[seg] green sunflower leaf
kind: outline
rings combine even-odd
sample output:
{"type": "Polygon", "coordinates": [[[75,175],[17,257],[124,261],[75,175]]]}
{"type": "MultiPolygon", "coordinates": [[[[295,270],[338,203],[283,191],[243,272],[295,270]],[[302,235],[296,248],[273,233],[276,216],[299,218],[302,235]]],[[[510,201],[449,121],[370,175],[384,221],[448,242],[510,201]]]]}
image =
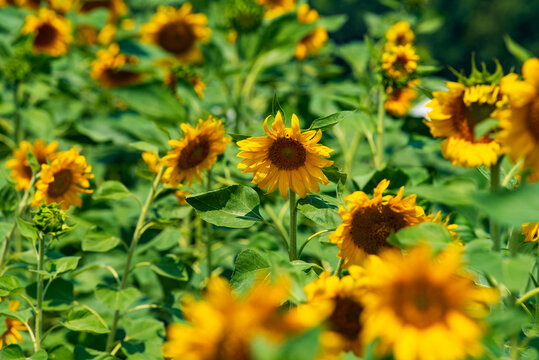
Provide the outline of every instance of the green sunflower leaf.
{"type": "Polygon", "coordinates": [[[316,223],[325,227],[328,229],[335,229],[341,223],[341,219],[338,213],[339,204],[335,198],[324,195],[309,195],[305,198],[298,201],[298,209],[303,215],[316,223]]]}
{"type": "Polygon", "coordinates": [[[100,319],[89,311],[85,309],[80,309],[76,310],[72,310],[68,313],[67,318],[63,325],[70,330],[80,332],[88,332],[96,334],[104,334],[109,332],[108,327],[100,321],[100,319]]]}
{"type": "Polygon", "coordinates": [[[106,200],[119,200],[124,198],[130,195],[129,190],[121,183],[117,181],[106,181],[98,187],[94,194],[92,195],[92,199],[97,201],[106,200]]]}
{"type": "Polygon", "coordinates": [[[319,118],[314,120],[308,130],[320,130],[325,131],[331,128],[340,122],[349,117],[355,116],[356,112],[354,111],[342,111],[330,115],[325,117],[319,118]]]}

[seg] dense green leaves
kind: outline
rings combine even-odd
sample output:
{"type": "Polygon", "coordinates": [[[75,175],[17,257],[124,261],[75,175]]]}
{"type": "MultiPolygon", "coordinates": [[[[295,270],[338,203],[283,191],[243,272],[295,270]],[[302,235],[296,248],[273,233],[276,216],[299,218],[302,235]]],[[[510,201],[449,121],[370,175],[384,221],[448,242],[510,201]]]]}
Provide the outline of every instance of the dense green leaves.
{"type": "Polygon", "coordinates": [[[269,274],[271,266],[264,256],[257,251],[252,249],[246,249],[237,256],[233,273],[230,281],[233,288],[235,288],[238,292],[243,293],[250,289],[255,281],[265,278],[269,274]]]}
{"type": "Polygon", "coordinates": [[[324,131],[330,129],[337,124],[345,119],[355,116],[356,113],[353,111],[341,111],[343,112],[338,112],[325,117],[314,120],[308,130],[322,130],[324,131]]]}
{"type": "Polygon", "coordinates": [[[65,327],[73,331],[88,332],[98,334],[102,334],[110,332],[108,328],[97,316],[93,314],[89,311],[85,309],[80,309],[78,310],[71,310],[67,316],[67,320],[63,324],[65,327]]]}
{"type": "Polygon", "coordinates": [[[115,310],[125,310],[136,300],[139,295],[139,291],[133,287],[121,290],[103,285],[99,285],[95,290],[95,295],[107,308],[115,310]]]}
{"type": "Polygon", "coordinates": [[[330,229],[334,229],[341,223],[341,219],[338,213],[339,204],[333,197],[322,195],[308,195],[305,199],[300,199],[297,206],[299,211],[306,217],[318,224],[330,229]]]}
{"type": "Polygon", "coordinates": [[[106,252],[116,247],[120,242],[120,238],[101,232],[91,232],[85,236],[82,240],[82,251],[102,252],[106,252]]]}
{"type": "Polygon", "coordinates": [[[100,185],[92,196],[93,200],[119,200],[124,198],[130,195],[129,190],[121,183],[117,181],[107,181],[100,185]]]}

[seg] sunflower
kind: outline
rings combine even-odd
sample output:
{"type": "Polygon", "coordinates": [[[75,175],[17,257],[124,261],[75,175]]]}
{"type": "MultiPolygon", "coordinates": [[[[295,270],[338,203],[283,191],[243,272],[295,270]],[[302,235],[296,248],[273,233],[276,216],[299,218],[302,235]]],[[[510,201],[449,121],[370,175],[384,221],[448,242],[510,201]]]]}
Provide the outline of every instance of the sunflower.
{"type": "Polygon", "coordinates": [[[322,346],[322,358],[332,355],[337,355],[342,352],[352,351],[357,356],[361,356],[363,349],[363,345],[361,339],[361,334],[362,326],[360,322],[360,317],[363,310],[363,306],[361,302],[361,298],[363,290],[360,277],[361,269],[355,266],[349,269],[352,274],[341,278],[337,276],[331,276],[328,272],[323,272],[318,279],[316,279],[304,288],[308,301],[307,305],[330,301],[332,309],[326,320],[327,326],[320,338],[322,346]]]}
{"type": "Polygon", "coordinates": [[[141,156],[143,160],[147,165],[149,169],[153,172],[158,173],[160,169],[160,160],[157,154],[150,152],[142,152],[141,156]]]}
{"type": "Polygon", "coordinates": [[[332,243],[336,243],[339,250],[338,257],[343,260],[343,267],[361,263],[367,255],[379,254],[383,249],[393,247],[387,241],[390,234],[406,227],[416,225],[425,221],[424,209],[416,205],[416,194],[403,198],[404,187],[401,187],[396,196],[382,194],[390,184],[389,180],[382,180],[376,187],[371,199],[362,191],[355,192],[345,198],[346,206],[339,209],[339,214],[344,222],[328,237],[332,243]]]}
{"type": "Polygon", "coordinates": [[[31,151],[40,165],[45,164],[52,160],[58,148],[58,143],[55,141],[47,145],[43,140],[36,139],[33,145],[26,141],[22,141],[18,149],[14,149],[13,154],[13,159],[7,161],[6,167],[11,170],[10,175],[16,182],[17,189],[18,191],[25,190],[29,188],[32,176],[32,172],[27,157],[27,152],[31,151]]]}
{"type": "Polygon", "coordinates": [[[108,49],[98,50],[97,57],[91,64],[91,77],[97,81],[103,86],[108,88],[128,86],[139,83],[142,79],[142,75],[139,73],[128,68],[130,66],[138,63],[138,57],[120,53],[119,45],[115,43],[109,46],[108,49]]]}
{"type": "MultiPolygon", "coordinates": [[[[300,60],[304,60],[309,55],[316,55],[328,39],[328,34],[325,28],[321,26],[316,26],[311,32],[304,36],[296,46],[295,51],[295,57],[300,60]]],[[[299,22],[305,24],[310,24],[315,22],[318,20],[319,16],[318,12],[314,9],[310,9],[309,4],[303,4],[298,9],[297,17],[299,22]]]]}
{"type": "Polygon", "coordinates": [[[286,198],[289,188],[301,197],[305,198],[307,192],[319,192],[319,184],[328,185],[329,181],[321,169],[333,164],[333,161],[325,159],[333,150],[325,146],[318,144],[322,136],[322,132],[314,130],[301,132],[299,125],[299,120],[296,115],[292,115],[292,123],[291,128],[285,128],[280,111],[276,116],[270,130],[267,123],[271,115],[264,120],[264,128],[267,136],[259,137],[252,137],[238,142],[237,144],[241,150],[237,156],[244,159],[237,166],[243,173],[254,172],[252,183],[256,184],[262,189],[268,188],[267,192],[271,193],[278,187],[282,197],[286,198]]]}
{"type": "Polygon", "coordinates": [[[245,295],[239,296],[234,293],[225,279],[219,278],[212,278],[202,300],[196,302],[193,297],[188,295],[182,299],[182,307],[186,323],[170,325],[167,330],[167,340],[162,349],[163,355],[173,360],[185,359],[200,360],[250,360],[250,343],[255,337],[263,336],[274,339],[282,338],[286,330],[286,326],[279,327],[284,320],[285,314],[280,310],[280,306],[286,299],[288,288],[286,282],[278,281],[274,284],[258,280],[245,295]]]}
{"type": "Polygon", "coordinates": [[[382,56],[382,68],[387,74],[391,78],[395,79],[407,76],[414,72],[416,70],[419,57],[415,52],[414,48],[409,44],[405,45],[397,45],[385,50],[382,56]]]}
{"type": "Polygon", "coordinates": [[[457,224],[451,224],[450,221],[450,217],[448,216],[444,219],[441,211],[439,211],[435,214],[431,214],[425,217],[424,221],[427,222],[431,222],[436,223],[443,226],[448,232],[451,236],[454,241],[458,241],[459,239],[459,234],[455,231],[459,228],[457,224]]]}
{"type": "Polygon", "coordinates": [[[195,176],[198,181],[202,181],[200,176],[204,169],[210,170],[217,159],[218,155],[224,153],[226,146],[232,139],[225,136],[225,129],[221,121],[218,121],[210,115],[206,121],[199,119],[197,126],[194,128],[188,124],[182,122],[181,127],[184,136],[177,140],[170,140],[169,143],[174,149],[161,159],[161,164],[167,167],[163,176],[164,181],[172,186],[176,186],[184,180],[189,186],[195,176]]]}
{"type": "MultiPolygon", "coordinates": [[[[6,329],[3,334],[0,335],[0,349],[2,349],[3,345],[17,344],[18,341],[22,341],[23,339],[19,331],[27,331],[26,327],[21,321],[6,317],[5,318],[5,325],[6,329]]],[[[21,302],[14,300],[9,301],[8,309],[12,311],[17,311],[21,302]]],[[[2,302],[2,298],[0,298],[0,302],[2,302]]],[[[4,300],[9,300],[5,298],[4,300]]]]}
{"type": "Polygon", "coordinates": [[[156,13],[149,22],[141,26],[141,33],[143,41],[157,45],[175,56],[179,61],[186,62],[199,62],[202,58],[201,50],[198,45],[199,42],[204,43],[208,41],[212,32],[207,26],[208,20],[205,14],[197,14],[191,13],[192,7],[190,3],[186,2],[179,9],[169,6],[159,6],[156,13]]]}
{"type": "Polygon", "coordinates": [[[386,100],[385,105],[385,110],[390,114],[395,116],[404,117],[408,112],[411,106],[412,102],[416,99],[418,95],[417,91],[409,87],[397,88],[393,88],[390,86],[386,89],[386,93],[389,95],[386,100]]]}
{"type": "Polygon", "coordinates": [[[69,44],[72,40],[71,33],[71,25],[68,19],[58,15],[50,9],[42,8],[37,15],[31,14],[26,17],[25,23],[22,29],[23,34],[34,34],[33,45],[33,51],[36,53],[44,53],[53,56],[59,56],[67,53],[69,44]]]}
{"type": "Polygon", "coordinates": [[[14,0],[12,1],[8,1],[8,3],[13,3],[18,6],[21,7],[36,11],[41,7],[41,0],[14,0]]]}
{"type": "Polygon", "coordinates": [[[364,309],[362,316],[364,340],[367,344],[377,339],[376,350],[383,355],[393,352],[395,360],[436,360],[440,359],[449,360],[480,356],[483,350],[481,342],[483,327],[479,320],[488,313],[488,304],[497,301],[498,297],[495,290],[477,286],[469,275],[465,273],[461,261],[461,247],[451,245],[434,259],[428,246],[421,246],[412,250],[404,256],[398,250],[389,250],[378,256],[370,256],[364,265],[367,289],[362,298],[364,309]]]}
{"type": "Polygon", "coordinates": [[[47,0],[47,6],[57,12],[63,14],[65,14],[71,10],[73,6],[73,0],[47,0]]]}
{"type": "Polygon", "coordinates": [[[113,24],[106,24],[99,32],[97,39],[98,42],[103,45],[107,45],[110,44],[115,40],[117,32],[117,27],[113,24]]]}
{"type": "Polygon", "coordinates": [[[515,161],[523,159],[525,168],[531,168],[535,177],[539,177],[539,58],[533,58],[526,61],[522,68],[522,73],[525,80],[518,80],[518,76],[515,74],[506,75],[502,80],[500,85],[502,93],[508,97],[509,106],[498,113],[500,129],[499,140],[511,158],[515,161]]]}
{"type": "Polygon", "coordinates": [[[499,86],[494,84],[490,85],[475,85],[467,87],[461,83],[447,82],[448,91],[433,91],[434,98],[425,106],[432,108],[428,115],[430,121],[426,122],[432,136],[445,138],[441,145],[443,156],[455,165],[474,167],[482,165],[489,167],[498,161],[498,157],[501,153],[501,147],[497,140],[491,138],[492,134],[488,133],[479,137],[475,133],[476,126],[493,115],[502,98],[499,86]]]}
{"type": "Polygon", "coordinates": [[[539,239],[539,223],[526,223],[522,225],[522,232],[525,236],[525,240],[523,240],[527,242],[534,241],[538,241],[539,239]]]}
{"type": "Polygon", "coordinates": [[[96,9],[107,9],[110,15],[114,18],[120,15],[127,13],[128,9],[127,5],[125,4],[124,0],[79,0],[78,8],[79,12],[83,13],[87,13],[92,11],[96,9]]]}
{"type": "Polygon", "coordinates": [[[200,99],[204,99],[204,92],[207,87],[206,83],[204,82],[200,76],[194,76],[189,78],[189,82],[193,85],[193,88],[195,92],[200,99]]]}
{"type": "Polygon", "coordinates": [[[399,21],[390,27],[385,34],[386,40],[385,48],[389,50],[390,49],[395,46],[404,45],[413,45],[415,39],[415,35],[411,28],[409,23],[405,21],[399,21]]]}
{"type": "Polygon", "coordinates": [[[266,11],[264,17],[267,19],[271,19],[275,17],[279,16],[285,13],[292,11],[296,8],[296,0],[257,0],[258,3],[266,8],[266,11]]]}
{"type": "Polygon", "coordinates": [[[54,203],[61,203],[61,209],[66,210],[72,205],[82,207],[82,200],[77,193],[92,193],[93,190],[88,189],[90,185],[89,180],[94,177],[91,173],[91,165],[88,165],[84,156],[80,155],[74,147],[68,151],[61,152],[56,155],[50,165],[44,163],[41,167],[41,178],[36,184],[37,191],[32,202],[33,206],[39,205],[45,200],[47,204],[54,203]]]}

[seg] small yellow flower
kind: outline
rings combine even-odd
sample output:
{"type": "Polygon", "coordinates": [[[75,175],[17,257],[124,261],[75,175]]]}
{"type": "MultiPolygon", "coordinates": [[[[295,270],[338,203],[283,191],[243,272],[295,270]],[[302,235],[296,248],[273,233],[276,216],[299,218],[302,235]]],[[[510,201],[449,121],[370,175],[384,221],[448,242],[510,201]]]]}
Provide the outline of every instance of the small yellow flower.
{"type": "Polygon", "coordinates": [[[368,255],[377,255],[384,249],[393,247],[387,241],[390,234],[406,227],[416,225],[425,221],[424,209],[416,205],[416,194],[404,197],[404,187],[401,187],[396,196],[382,194],[389,185],[389,180],[382,180],[375,189],[371,199],[362,191],[355,192],[345,198],[346,206],[339,209],[339,214],[344,222],[328,237],[332,243],[336,243],[339,250],[338,257],[343,260],[343,267],[361,264],[368,255]]]}
{"type": "Polygon", "coordinates": [[[252,172],[254,176],[252,182],[262,189],[267,188],[269,194],[278,188],[283,199],[287,196],[289,189],[303,198],[310,192],[319,192],[319,183],[326,185],[330,183],[321,169],[332,165],[333,161],[326,159],[333,150],[325,146],[318,144],[322,136],[322,132],[314,130],[306,131],[302,133],[299,126],[299,120],[296,115],[292,115],[292,127],[286,129],[280,112],[276,115],[270,131],[268,125],[269,115],[264,122],[264,129],[267,136],[249,138],[238,142],[240,150],[237,156],[244,159],[239,163],[238,167],[243,173],[252,172]]]}
{"type": "Polygon", "coordinates": [[[136,23],[134,19],[130,18],[127,18],[122,20],[121,25],[120,25],[123,30],[129,31],[135,29],[136,25],[136,23]]]}
{"type": "Polygon", "coordinates": [[[119,45],[114,43],[109,46],[108,49],[98,50],[97,57],[91,64],[91,77],[105,87],[111,88],[116,87],[130,86],[139,83],[142,79],[142,75],[135,71],[129,69],[128,66],[137,64],[139,59],[135,56],[132,56],[120,53],[119,45]]]}
{"type": "Polygon", "coordinates": [[[454,82],[447,82],[448,91],[433,91],[434,98],[426,106],[432,108],[428,115],[430,121],[426,122],[430,129],[432,136],[445,138],[441,145],[443,156],[455,165],[474,167],[482,165],[489,167],[498,161],[498,156],[502,153],[500,143],[492,138],[490,132],[478,138],[475,133],[475,129],[478,124],[494,115],[497,105],[502,98],[499,86],[494,84],[490,85],[475,85],[467,87],[462,84],[454,82]]]}
{"type": "Polygon", "coordinates": [[[411,28],[409,23],[405,21],[399,21],[390,27],[387,31],[385,35],[386,39],[385,49],[389,50],[390,49],[395,46],[404,45],[413,45],[415,39],[415,35],[411,28]]]}
{"type": "Polygon", "coordinates": [[[71,25],[69,20],[61,16],[57,15],[54,11],[44,8],[39,11],[37,15],[31,14],[26,17],[25,23],[22,29],[22,34],[33,34],[33,51],[36,53],[44,53],[53,56],[60,56],[68,53],[68,44],[72,41],[71,32],[71,25]]]}
{"type": "Polygon", "coordinates": [[[419,60],[419,56],[415,52],[414,48],[409,44],[405,45],[400,45],[394,46],[384,52],[382,56],[382,69],[386,72],[388,76],[395,79],[405,77],[409,75],[415,71],[417,67],[417,61],[419,60]]]}
{"type": "Polygon", "coordinates": [[[523,240],[527,242],[534,241],[538,241],[539,239],[539,223],[526,223],[522,225],[522,232],[525,236],[525,240],[523,240]]]}
{"type": "Polygon", "coordinates": [[[97,35],[97,40],[100,44],[105,45],[111,44],[115,39],[117,33],[117,29],[115,25],[113,24],[106,24],[99,32],[98,37],[97,35]]]}
{"type": "Polygon", "coordinates": [[[370,256],[365,264],[366,290],[362,298],[364,308],[362,315],[364,342],[368,343],[377,340],[375,349],[382,357],[392,352],[395,360],[454,360],[480,356],[483,351],[481,340],[484,329],[480,319],[488,314],[488,304],[496,302],[498,298],[497,292],[493,289],[477,286],[464,269],[461,260],[461,246],[451,245],[434,258],[428,246],[420,246],[403,256],[399,250],[388,250],[379,256],[370,256]]]}
{"type": "Polygon", "coordinates": [[[27,157],[27,150],[31,151],[40,165],[45,164],[52,160],[58,148],[58,143],[55,141],[47,145],[43,140],[36,139],[33,145],[26,141],[22,141],[18,149],[13,150],[13,159],[7,161],[6,167],[11,170],[10,175],[16,182],[18,191],[25,190],[30,186],[32,176],[32,172],[27,157]]]}
{"type": "Polygon", "coordinates": [[[498,138],[504,149],[514,161],[524,159],[524,168],[531,169],[535,178],[539,178],[539,58],[533,58],[526,61],[522,68],[522,72],[524,80],[519,80],[516,74],[505,75],[500,84],[502,94],[507,97],[509,102],[508,107],[498,112],[500,130],[498,138]]]}
{"type": "Polygon", "coordinates": [[[389,95],[385,103],[385,109],[389,114],[400,117],[404,117],[408,112],[411,106],[413,101],[417,98],[418,94],[417,91],[409,87],[400,88],[396,88],[388,87],[385,92],[389,95]]]}
{"type": "MultiPolygon", "coordinates": [[[[328,35],[326,30],[323,26],[318,26],[300,40],[295,49],[295,57],[300,60],[303,60],[310,55],[316,55],[328,39],[328,35]]],[[[310,24],[315,22],[319,19],[319,14],[315,9],[311,9],[308,4],[303,4],[298,9],[297,15],[299,23],[310,24]]]]}
{"type": "Polygon", "coordinates": [[[206,43],[210,39],[211,31],[207,26],[208,20],[206,15],[191,13],[192,7],[191,3],[185,2],[179,10],[171,6],[160,6],[149,22],[142,25],[140,30],[143,41],[154,44],[159,46],[173,55],[180,61],[185,62],[200,62],[202,59],[202,54],[198,43],[206,43]]]}
{"type": "MultiPolygon", "coordinates": [[[[0,336],[0,349],[5,345],[17,344],[18,341],[22,341],[23,339],[19,331],[27,331],[26,327],[21,321],[6,317],[4,318],[6,330],[0,336]]],[[[3,301],[9,301],[8,309],[12,311],[17,311],[21,302],[14,300],[10,301],[4,297],[3,301]]],[[[0,298],[0,302],[3,300],[0,298]]]]}
{"type": "Polygon", "coordinates": [[[36,184],[37,191],[32,202],[32,206],[40,205],[45,199],[47,204],[54,203],[61,203],[61,209],[66,210],[72,205],[82,207],[82,200],[77,193],[92,193],[93,190],[88,189],[90,185],[89,181],[94,176],[91,172],[91,165],[88,165],[84,156],[80,155],[76,149],[73,148],[68,151],[61,152],[56,155],[50,165],[44,163],[41,167],[41,178],[36,184]]]}
{"type": "Polygon", "coordinates": [[[207,86],[200,76],[193,76],[189,80],[193,86],[193,88],[200,99],[204,99],[204,92],[207,86]]]}
{"type": "Polygon", "coordinates": [[[296,8],[296,0],[257,0],[258,3],[266,8],[265,18],[270,19],[292,11],[296,8]]]}
{"type": "Polygon", "coordinates": [[[196,127],[194,128],[188,124],[182,122],[181,127],[184,136],[177,140],[170,140],[169,143],[173,148],[168,154],[161,159],[161,164],[167,168],[164,173],[163,180],[172,186],[176,186],[184,181],[190,185],[195,177],[200,183],[203,170],[209,170],[217,160],[217,157],[225,151],[227,145],[232,139],[225,136],[225,129],[222,123],[211,116],[205,121],[200,119],[196,127]]]}

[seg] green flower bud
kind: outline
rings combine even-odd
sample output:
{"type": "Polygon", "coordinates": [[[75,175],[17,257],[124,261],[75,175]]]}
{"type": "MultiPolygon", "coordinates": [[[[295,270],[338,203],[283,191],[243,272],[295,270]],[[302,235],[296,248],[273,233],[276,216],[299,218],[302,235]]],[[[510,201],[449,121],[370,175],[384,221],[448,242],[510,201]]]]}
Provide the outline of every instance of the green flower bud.
{"type": "Polygon", "coordinates": [[[225,6],[225,17],[228,21],[231,27],[240,32],[248,33],[256,30],[262,22],[264,14],[264,8],[254,0],[228,0],[225,6]]]}
{"type": "Polygon", "coordinates": [[[45,234],[55,234],[59,232],[68,228],[66,224],[66,212],[60,209],[60,204],[52,203],[48,205],[44,203],[38,207],[38,208],[33,214],[33,220],[35,225],[38,230],[45,234]]]}

